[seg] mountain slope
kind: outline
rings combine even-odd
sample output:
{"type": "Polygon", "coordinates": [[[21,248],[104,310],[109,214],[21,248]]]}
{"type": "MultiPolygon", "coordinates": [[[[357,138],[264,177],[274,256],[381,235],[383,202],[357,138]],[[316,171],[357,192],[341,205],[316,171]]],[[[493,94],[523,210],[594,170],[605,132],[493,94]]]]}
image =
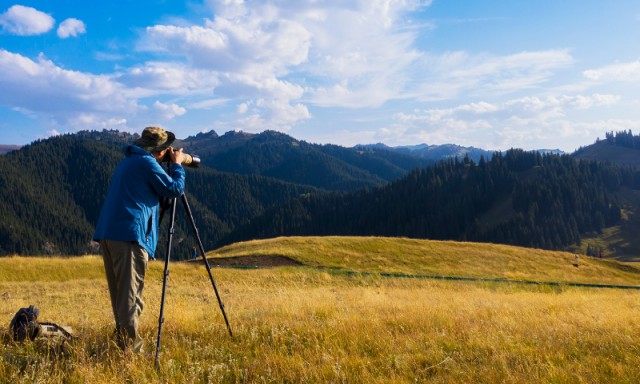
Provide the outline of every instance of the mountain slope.
{"type": "Polygon", "coordinates": [[[366,235],[482,241],[552,249],[557,249],[580,242],[580,236],[591,231],[599,231],[618,222],[622,216],[616,194],[622,186],[633,187],[634,175],[631,171],[608,165],[575,160],[566,155],[542,155],[538,153],[510,150],[504,155],[496,154],[490,162],[475,163],[453,160],[425,169],[415,171],[403,178],[375,190],[317,196],[304,196],[281,207],[275,208],[223,239],[223,244],[249,239],[299,235],[366,235]]]}
{"type": "Polygon", "coordinates": [[[220,171],[244,174],[257,174],[276,178],[290,182],[308,185],[329,190],[353,190],[374,187],[396,179],[418,167],[423,167],[433,163],[432,161],[379,149],[361,149],[347,148],[334,145],[319,145],[297,140],[287,135],[269,130],[259,134],[249,134],[241,132],[228,132],[220,137],[214,131],[187,138],[183,142],[195,153],[201,156],[203,163],[220,171]]]}
{"type": "Polygon", "coordinates": [[[621,166],[631,166],[640,169],[640,149],[624,146],[614,144],[606,140],[601,140],[591,145],[581,148],[572,154],[573,157],[580,159],[599,161],[603,162],[608,161],[621,166]]]}
{"type": "MultiPolygon", "coordinates": [[[[114,169],[123,156],[122,150],[125,143],[133,142],[134,136],[113,131],[100,133],[92,132],[61,136],[37,142],[0,157],[0,211],[2,215],[0,222],[0,254],[80,254],[96,251],[91,238],[114,169]]],[[[266,177],[225,174],[205,167],[198,170],[187,169],[187,185],[186,192],[205,246],[209,248],[222,236],[238,225],[245,223],[254,216],[299,195],[314,192],[314,187],[295,185],[266,177]]],[[[175,242],[178,246],[186,241],[182,249],[190,248],[194,243],[183,209],[179,209],[175,242]]],[[[166,232],[163,226],[160,241],[164,241],[166,232]]]]}

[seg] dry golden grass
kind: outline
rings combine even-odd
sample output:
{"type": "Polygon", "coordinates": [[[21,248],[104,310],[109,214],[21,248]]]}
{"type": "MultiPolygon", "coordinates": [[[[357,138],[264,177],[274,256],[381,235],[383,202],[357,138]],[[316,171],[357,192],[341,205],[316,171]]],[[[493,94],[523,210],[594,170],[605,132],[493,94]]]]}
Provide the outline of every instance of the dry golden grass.
{"type": "Polygon", "coordinates": [[[632,266],[602,259],[581,256],[576,259],[575,254],[561,251],[550,251],[494,244],[373,237],[287,237],[234,244],[209,253],[209,257],[215,258],[254,255],[285,256],[307,265],[343,269],[359,272],[379,272],[442,276],[513,279],[548,282],[636,285],[640,284],[640,269],[632,266]]]}
{"type": "MultiPolygon", "coordinates": [[[[198,383],[344,382],[349,383],[427,382],[440,383],[512,383],[535,382],[574,383],[640,383],[640,291],[632,290],[537,286],[517,284],[386,278],[375,275],[335,273],[333,269],[298,267],[256,270],[213,269],[235,337],[229,337],[204,267],[196,263],[171,263],[159,372],[153,369],[153,358],[125,356],[108,341],[113,325],[100,257],[67,258],[0,258],[0,317],[7,325],[17,309],[34,303],[41,311],[40,319],[72,326],[77,337],[70,356],[61,356],[39,344],[14,344],[5,340],[0,347],[0,382],[85,383],[141,382],[198,383]]],[[[381,265],[407,273],[439,273],[439,269],[410,269],[415,260],[397,262],[375,259],[380,268],[372,270],[360,253],[371,252],[364,239],[322,239],[293,239],[293,244],[273,244],[283,253],[300,253],[300,241],[333,244],[335,252],[350,255],[348,263],[327,250],[329,259],[315,258],[315,265],[330,262],[362,271],[387,270],[381,265]]],[[[152,261],[147,278],[146,305],[141,326],[149,353],[155,349],[163,263],[152,261]]],[[[579,278],[599,284],[604,280],[632,283],[632,276],[590,276],[584,272],[579,278]]],[[[458,275],[468,270],[471,275],[483,276],[465,264],[462,270],[449,266],[451,274],[458,275]]],[[[475,252],[472,244],[452,244],[452,250],[459,246],[463,255],[475,252]]],[[[414,251],[402,251],[406,240],[397,240],[397,253],[410,254],[414,251]]],[[[445,244],[430,244],[441,253],[445,244]]],[[[597,259],[592,268],[608,266],[597,259]]],[[[250,252],[270,247],[264,243],[250,252]]],[[[504,271],[489,276],[504,276],[504,271]]],[[[233,254],[228,248],[221,253],[233,254]]]]}

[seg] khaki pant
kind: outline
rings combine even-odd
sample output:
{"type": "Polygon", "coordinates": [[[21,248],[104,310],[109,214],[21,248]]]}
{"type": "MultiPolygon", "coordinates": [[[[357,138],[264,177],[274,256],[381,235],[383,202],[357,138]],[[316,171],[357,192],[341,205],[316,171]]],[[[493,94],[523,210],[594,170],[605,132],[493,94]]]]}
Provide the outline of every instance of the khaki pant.
{"type": "Polygon", "coordinates": [[[144,307],[142,297],[145,275],[147,269],[148,257],[146,250],[136,243],[131,242],[108,240],[101,240],[100,244],[103,252],[103,259],[110,295],[111,303],[116,325],[116,334],[118,338],[118,345],[123,349],[131,348],[132,352],[141,352],[143,341],[138,332],[139,317],[144,307]]]}

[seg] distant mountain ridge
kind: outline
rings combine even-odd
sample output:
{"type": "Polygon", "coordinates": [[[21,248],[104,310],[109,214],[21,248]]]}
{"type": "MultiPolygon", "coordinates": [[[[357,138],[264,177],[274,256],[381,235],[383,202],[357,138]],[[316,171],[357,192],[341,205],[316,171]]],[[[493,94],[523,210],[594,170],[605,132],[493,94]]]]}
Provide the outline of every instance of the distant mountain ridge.
{"type": "MultiPolygon", "coordinates": [[[[474,147],[466,147],[454,144],[430,145],[426,144],[422,144],[392,147],[382,143],[374,144],[359,144],[354,147],[360,149],[373,148],[386,150],[430,160],[435,162],[451,158],[457,158],[462,159],[466,157],[478,163],[482,157],[489,161],[496,151],[492,151],[474,147]]],[[[564,154],[564,152],[558,149],[539,149],[534,151],[543,154],[564,154]]],[[[504,151],[497,151],[503,154],[504,151]]]]}
{"type": "Polygon", "coordinates": [[[420,144],[416,145],[391,147],[381,143],[376,144],[358,145],[355,148],[373,148],[382,149],[433,161],[434,162],[449,158],[461,158],[468,157],[476,162],[480,161],[480,157],[484,157],[488,161],[495,151],[491,151],[473,147],[465,147],[454,144],[431,145],[425,144],[420,144]]]}
{"type": "Polygon", "coordinates": [[[22,147],[18,145],[14,145],[0,144],[0,155],[2,155],[21,148],[22,147]]]}
{"type": "Polygon", "coordinates": [[[291,182],[329,190],[356,190],[362,188],[370,188],[396,179],[415,169],[433,164],[435,160],[424,159],[414,156],[376,148],[348,148],[329,144],[325,145],[311,144],[276,131],[266,131],[256,134],[230,131],[220,136],[213,131],[182,139],[179,145],[184,145],[186,149],[200,156],[203,164],[224,172],[244,174],[257,174],[291,182]]]}

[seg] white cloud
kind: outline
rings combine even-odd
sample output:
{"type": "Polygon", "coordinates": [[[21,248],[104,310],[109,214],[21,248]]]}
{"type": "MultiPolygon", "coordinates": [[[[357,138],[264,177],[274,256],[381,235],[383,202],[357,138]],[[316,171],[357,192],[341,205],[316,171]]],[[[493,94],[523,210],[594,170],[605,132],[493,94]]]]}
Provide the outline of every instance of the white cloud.
{"type": "Polygon", "coordinates": [[[54,18],[49,15],[34,8],[20,5],[14,5],[8,9],[5,13],[0,14],[0,24],[5,31],[12,34],[24,36],[33,35],[37,35],[45,33],[51,30],[54,25],[54,18]]]}
{"type": "Polygon", "coordinates": [[[60,132],[56,131],[58,130],[53,129],[48,131],[47,130],[47,134],[49,137],[58,136],[60,135],[60,132]]]}
{"type": "Polygon", "coordinates": [[[291,111],[299,111],[295,106],[303,101],[323,106],[340,106],[347,107],[380,105],[386,101],[398,97],[402,87],[409,79],[401,72],[421,55],[411,47],[415,34],[395,28],[401,15],[429,3],[416,1],[363,1],[351,2],[331,1],[315,2],[279,1],[268,3],[257,1],[208,1],[216,18],[206,21],[202,25],[186,26],[157,25],[148,28],[139,48],[183,59],[195,67],[220,73],[221,83],[215,92],[221,96],[248,100],[275,99],[280,104],[287,99],[291,111]]]}
{"type": "Polygon", "coordinates": [[[117,80],[128,88],[135,91],[138,95],[143,96],[158,94],[169,93],[176,95],[183,95],[197,93],[206,93],[210,94],[219,82],[218,75],[216,72],[199,69],[195,69],[183,64],[177,63],[155,62],[149,62],[129,69],[117,76],[117,80]]]}
{"type": "Polygon", "coordinates": [[[84,23],[80,20],[73,18],[68,18],[61,23],[57,29],[57,33],[58,37],[65,39],[71,37],[76,37],[86,32],[86,28],[84,23]]]}
{"type": "MultiPolygon", "coordinates": [[[[25,113],[35,113],[72,125],[125,127],[151,117],[181,123],[198,117],[197,125],[249,131],[304,129],[311,125],[330,131],[329,124],[363,128],[351,136],[383,139],[402,144],[419,142],[472,144],[486,142],[498,147],[512,138],[517,142],[533,145],[533,137],[559,137],[580,127],[594,132],[588,123],[568,124],[570,114],[577,121],[602,118],[590,111],[618,103],[621,98],[628,108],[634,101],[620,86],[614,91],[597,88],[599,81],[640,81],[640,62],[621,63],[585,71],[578,84],[565,77],[557,84],[558,74],[567,75],[576,61],[568,49],[514,52],[503,55],[462,51],[428,52],[429,39],[420,34],[431,27],[418,10],[431,5],[431,1],[407,0],[268,0],[204,0],[211,12],[209,18],[195,24],[173,18],[144,29],[136,46],[145,55],[129,55],[122,46],[106,48],[109,53],[93,53],[98,60],[114,60],[115,73],[99,75],[69,70],[43,56],[32,59],[0,49],[0,103],[25,113]],[[318,117],[327,112],[344,120],[339,123],[311,122],[311,109],[318,117]],[[395,114],[394,124],[389,124],[394,112],[420,104],[420,110],[395,114]],[[123,68],[134,57],[150,57],[149,61],[123,68]],[[356,121],[365,112],[369,122],[356,121]]],[[[53,18],[32,8],[15,6],[0,16],[1,24],[6,33],[43,33],[53,28],[53,18]],[[49,17],[51,26],[37,28],[35,20],[49,17]]],[[[67,38],[87,33],[83,21],[67,19],[58,27],[58,37],[67,38]]]]}
{"type": "Polygon", "coordinates": [[[602,121],[594,122],[590,119],[586,122],[568,116],[578,112],[600,107],[610,106],[618,102],[619,98],[614,95],[592,94],[594,95],[567,95],[543,97],[524,97],[500,103],[491,103],[485,102],[465,104],[450,108],[416,110],[412,113],[398,113],[395,117],[396,123],[380,131],[379,135],[390,142],[397,141],[401,135],[405,141],[435,144],[455,143],[461,145],[478,146],[478,143],[488,143],[490,149],[505,149],[512,146],[528,149],[537,149],[549,146],[557,147],[564,145],[564,150],[570,151],[577,148],[562,140],[568,138],[594,138],[602,134],[602,129],[611,125],[602,121]]]}
{"type": "Polygon", "coordinates": [[[140,49],[151,51],[166,57],[182,60],[183,64],[164,64],[161,71],[158,65],[138,68],[122,76],[121,81],[127,84],[144,84],[149,88],[162,83],[177,90],[179,83],[182,90],[191,89],[192,93],[199,92],[201,99],[188,102],[195,108],[210,108],[218,105],[213,96],[225,103],[232,100],[237,104],[252,104],[252,110],[246,109],[235,126],[247,131],[256,130],[261,126],[284,130],[301,120],[307,119],[310,115],[307,108],[301,101],[304,94],[304,87],[286,79],[293,69],[306,61],[310,43],[310,34],[303,25],[295,20],[283,18],[278,9],[261,3],[252,4],[250,12],[244,6],[244,2],[226,2],[217,5],[224,11],[216,12],[216,19],[206,20],[203,25],[186,26],[158,25],[146,28],[146,34],[139,44],[140,49]],[[180,74],[175,71],[177,65],[182,65],[187,69],[180,74]],[[164,76],[167,66],[174,69],[170,76],[164,76]],[[189,75],[193,79],[185,80],[189,75]]]}
{"type": "Polygon", "coordinates": [[[618,63],[603,67],[603,68],[587,70],[583,72],[583,76],[591,80],[602,81],[640,82],[640,61],[634,61],[636,62],[618,63]]]}
{"type": "Polygon", "coordinates": [[[122,118],[104,117],[97,114],[89,113],[78,113],[66,122],[68,127],[80,129],[87,129],[89,126],[92,129],[115,129],[125,131],[129,129],[127,125],[128,122],[126,118],[122,118]]]}
{"type": "Polygon", "coordinates": [[[168,104],[163,103],[159,101],[155,101],[153,105],[154,111],[154,115],[159,116],[164,120],[170,120],[176,117],[176,116],[180,116],[186,113],[186,109],[174,103],[168,104]]]}
{"type": "MultiPolygon", "coordinates": [[[[228,102],[237,106],[236,120],[228,124],[247,131],[256,130],[260,126],[284,130],[312,117],[307,105],[324,108],[376,108],[395,100],[452,100],[464,95],[482,99],[487,95],[508,94],[539,88],[559,71],[575,64],[568,50],[526,51],[504,56],[458,52],[431,54],[418,50],[415,44],[421,27],[411,23],[411,12],[430,5],[431,1],[403,0],[358,0],[350,2],[331,0],[304,2],[289,0],[278,0],[267,3],[255,0],[208,0],[213,17],[198,25],[155,25],[148,28],[138,47],[172,60],[173,64],[151,64],[131,70],[120,78],[123,83],[157,91],[182,89],[194,93],[200,83],[185,80],[185,75],[198,70],[216,81],[202,88],[201,99],[187,102],[194,108],[210,108],[228,102]],[[186,70],[166,71],[182,64],[186,70]]],[[[488,104],[480,103],[469,107],[488,108],[488,104]]]]}
{"type": "Polygon", "coordinates": [[[266,99],[259,99],[247,102],[237,108],[238,117],[236,124],[244,128],[242,129],[249,132],[259,132],[267,130],[289,131],[294,124],[309,119],[311,115],[308,109],[305,105],[299,103],[292,105],[288,100],[266,99]]]}
{"type": "Polygon", "coordinates": [[[440,55],[426,55],[414,72],[416,80],[410,91],[416,99],[426,101],[455,99],[463,95],[479,97],[502,95],[535,89],[540,87],[545,83],[551,80],[558,70],[565,69],[576,62],[567,50],[550,50],[545,51],[523,52],[502,56],[483,54],[477,54],[473,55],[466,52],[447,52],[440,55]]]}
{"type": "Polygon", "coordinates": [[[4,90],[0,94],[0,104],[49,116],[62,123],[82,113],[120,114],[131,113],[137,108],[136,100],[129,98],[122,86],[112,80],[110,76],[88,74],[60,68],[41,54],[36,61],[23,56],[0,49],[0,88],[4,90]]]}
{"type": "Polygon", "coordinates": [[[237,113],[241,114],[245,114],[248,110],[249,106],[248,107],[248,103],[242,103],[238,105],[236,109],[237,113]]]}

